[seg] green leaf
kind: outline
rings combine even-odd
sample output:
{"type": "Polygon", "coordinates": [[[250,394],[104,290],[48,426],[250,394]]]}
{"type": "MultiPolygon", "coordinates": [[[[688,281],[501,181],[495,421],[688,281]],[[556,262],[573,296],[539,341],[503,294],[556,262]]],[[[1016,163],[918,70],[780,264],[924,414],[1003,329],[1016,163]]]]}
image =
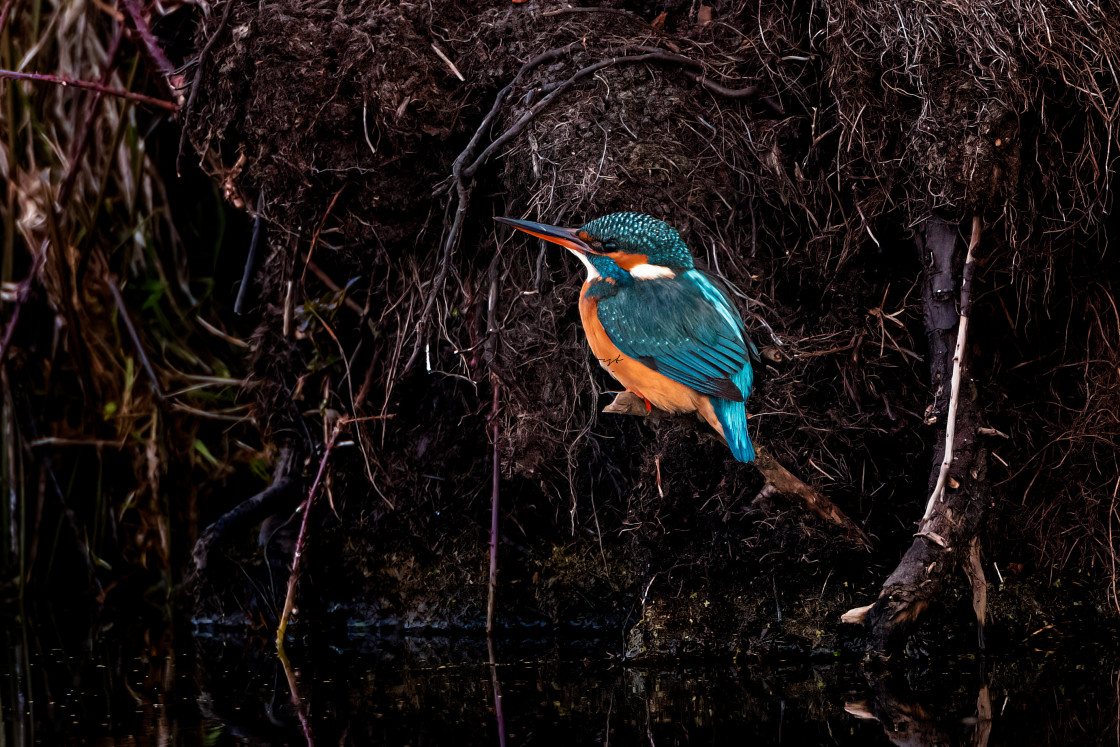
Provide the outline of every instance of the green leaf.
{"type": "Polygon", "coordinates": [[[220,464],[216,458],[212,454],[204,443],[198,439],[193,440],[193,447],[211,466],[218,467],[220,464]]]}

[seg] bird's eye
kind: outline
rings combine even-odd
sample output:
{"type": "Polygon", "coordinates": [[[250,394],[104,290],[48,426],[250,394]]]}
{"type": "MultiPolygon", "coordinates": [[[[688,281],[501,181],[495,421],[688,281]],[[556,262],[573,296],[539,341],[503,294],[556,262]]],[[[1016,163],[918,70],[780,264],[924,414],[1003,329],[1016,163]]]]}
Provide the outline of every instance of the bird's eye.
{"type": "Polygon", "coordinates": [[[616,241],[613,239],[605,239],[602,243],[603,248],[607,253],[617,251],[618,247],[616,241]]]}

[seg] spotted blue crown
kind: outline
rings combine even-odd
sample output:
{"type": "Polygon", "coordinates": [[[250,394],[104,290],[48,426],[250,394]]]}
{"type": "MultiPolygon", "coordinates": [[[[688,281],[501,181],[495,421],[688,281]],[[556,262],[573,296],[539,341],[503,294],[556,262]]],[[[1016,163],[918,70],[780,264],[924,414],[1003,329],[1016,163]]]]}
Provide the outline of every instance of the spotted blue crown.
{"type": "Polygon", "coordinates": [[[648,256],[648,263],[670,268],[679,272],[694,268],[693,258],[687,246],[675,229],[666,222],[644,214],[624,212],[610,214],[591,221],[580,229],[599,242],[607,245],[606,251],[612,251],[611,244],[616,248],[612,250],[629,254],[642,254],[648,256]]]}

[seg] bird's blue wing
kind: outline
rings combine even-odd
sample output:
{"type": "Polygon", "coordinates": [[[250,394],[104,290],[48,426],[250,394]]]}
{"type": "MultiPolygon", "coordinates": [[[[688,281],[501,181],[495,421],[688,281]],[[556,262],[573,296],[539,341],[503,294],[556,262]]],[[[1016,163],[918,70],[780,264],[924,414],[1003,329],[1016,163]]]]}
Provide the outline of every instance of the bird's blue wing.
{"type": "Polygon", "coordinates": [[[701,271],[689,270],[676,277],[642,280],[629,284],[614,295],[600,300],[597,314],[608,336],[621,352],[670,378],[707,395],[740,403],[750,391],[749,341],[746,336],[741,318],[724,294],[701,271]]]}

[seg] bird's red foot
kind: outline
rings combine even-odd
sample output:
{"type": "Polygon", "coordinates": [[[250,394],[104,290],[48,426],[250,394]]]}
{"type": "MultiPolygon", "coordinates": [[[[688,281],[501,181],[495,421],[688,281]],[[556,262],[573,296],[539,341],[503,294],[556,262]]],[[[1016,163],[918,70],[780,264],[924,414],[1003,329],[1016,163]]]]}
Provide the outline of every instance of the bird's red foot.
{"type": "Polygon", "coordinates": [[[652,403],[641,393],[637,391],[633,390],[626,390],[641,398],[645,406],[647,413],[652,412],[652,403]]]}

